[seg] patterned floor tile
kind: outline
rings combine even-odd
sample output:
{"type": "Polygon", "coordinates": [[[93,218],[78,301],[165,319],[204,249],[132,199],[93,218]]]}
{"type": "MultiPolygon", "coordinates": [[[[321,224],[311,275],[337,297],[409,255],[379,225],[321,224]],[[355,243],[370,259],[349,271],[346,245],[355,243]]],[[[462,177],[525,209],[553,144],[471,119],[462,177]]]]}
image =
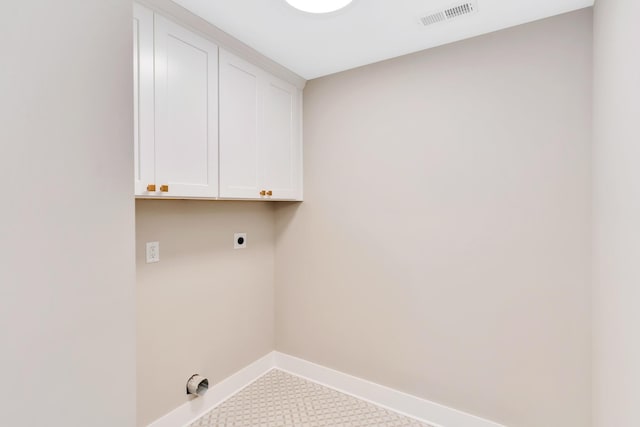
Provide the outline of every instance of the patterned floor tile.
{"type": "Polygon", "coordinates": [[[334,390],[275,369],[266,374],[196,421],[189,427],[291,427],[430,427],[428,425],[334,390]]]}

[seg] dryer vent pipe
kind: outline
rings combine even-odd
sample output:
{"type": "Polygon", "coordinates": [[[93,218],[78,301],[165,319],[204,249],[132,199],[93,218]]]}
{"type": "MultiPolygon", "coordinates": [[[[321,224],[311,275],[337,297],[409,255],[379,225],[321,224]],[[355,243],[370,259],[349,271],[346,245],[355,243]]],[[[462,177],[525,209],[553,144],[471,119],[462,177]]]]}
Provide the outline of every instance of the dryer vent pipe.
{"type": "Polygon", "coordinates": [[[205,394],[208,389],[209,383],[208,379],[198,374],[193,374],[189,379],[187,383],[186,388],[187,395],[201,396],[205,394]]]}

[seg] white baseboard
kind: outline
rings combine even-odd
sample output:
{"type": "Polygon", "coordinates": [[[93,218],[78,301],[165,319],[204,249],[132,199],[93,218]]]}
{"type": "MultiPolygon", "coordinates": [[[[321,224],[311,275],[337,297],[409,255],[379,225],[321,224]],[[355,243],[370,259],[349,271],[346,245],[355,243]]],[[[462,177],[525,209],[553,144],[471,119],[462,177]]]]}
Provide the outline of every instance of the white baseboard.
{"type": "Polygon", "coordinates": [[[197,398],[182,405],[168,414],[150,424],[148,427],[185,427],[269,371],[275,368],[309,380],[347,394],[438,427],[506,427],[500,424],[429,401],[359,378],[279,352],[272,352],[217,384],[213,385],[203,397],[197,398]]]}
{"type": "Polygon", "coordinates": [[[423,399],[359,378],[301,359],[281,353],[275,352],[274,356],[276,368],[358,398],[438,427],[506,427],[500,424],[423,399]]]}
{"type": "Polygon", "coordinates": [[[253,363],[220,382],[210,387],[205,395],[194,399],[180,406],[166,415],[150,424],[148,427],[185,427],[211,410],[230,397],[274,368],[275,364],[274,358],[275,352],[271,352],[253,363]]]}

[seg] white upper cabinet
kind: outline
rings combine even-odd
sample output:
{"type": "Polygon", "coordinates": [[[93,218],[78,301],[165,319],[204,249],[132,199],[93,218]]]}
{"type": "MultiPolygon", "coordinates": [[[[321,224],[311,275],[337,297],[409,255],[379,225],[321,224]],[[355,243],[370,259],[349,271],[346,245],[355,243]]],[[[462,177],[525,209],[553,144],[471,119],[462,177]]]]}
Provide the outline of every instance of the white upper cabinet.
{"type": "Polygon", "coordinates": [[[262,178],[259,168],[260,163],[259,122],[262,108],[261,77],[261,71],[256,67],[236,57],[221,49],[219,77],[220,81],[220,138],[219,143],[220,163],[219,167],[220,179],[220,197],[249,199],[258,198],[261,190],[262,178]]]}
{"type": "Polygon", "coordinates": [[[171,197],[192,197],[215,198],[218,194],[218,46],[156,14],[155,22],[155,176],[161,194],[171,197]]]}
{"type": "Polygon", "coordinates": [[[134,45],[133,49],[134,81],[134,152],[135,174],[135,195],[146,195],[148,185],[155,182],[154,139],[154,35],[153,12],[134,3],[133,36],[134,45]]]}
{"type": "Polygon", "coordinates": [[[302,200],[301,92],[297,87],[277,78],[258,67],[223,50],[210,40],[191,31],[135,3],[133,25],[135,195],[139,197],[170,198],[302,200]]]}
{"type": "Polygon", "coordinates": [[[301,174],[302,170],[301,125],[301,113],[300,96],[296,87],[271,76],[267,75],[267,79],[264,92],[264,112],[261,133],[263,139],[262,150],[262,170],[264,186],[273,193],[273,199],[287,199],[292,200],[301,199],[301,174]]]}
{"type": "Polygon", "coordinates": [[[215,44],[199,36],[137,4],[134,4],[133,34],[134,50],[134,122],[135,196],[178,198],[218,198],[218,49],[215,44]]]}
{"type": "Polygon", "coordinates": [[[300,96],[296,87],[278,79],[261,69],[220,48],[220,198],[280,200],[301,200],[301,179],[300,96]]]}

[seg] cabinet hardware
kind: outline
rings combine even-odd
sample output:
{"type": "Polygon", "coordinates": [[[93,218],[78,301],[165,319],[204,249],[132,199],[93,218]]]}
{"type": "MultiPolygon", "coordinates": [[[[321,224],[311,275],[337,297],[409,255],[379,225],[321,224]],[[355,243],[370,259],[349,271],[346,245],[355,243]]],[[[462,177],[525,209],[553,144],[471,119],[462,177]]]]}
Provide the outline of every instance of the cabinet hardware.
{"type": "Polygon", "coordinates": [[[273,194],[273,193],[270,189],[269,192],[268,190],[266,194],[269,196],[272,196],[273,194]]]}
{"type": "Polygon", "coordinates": [[[161,185],[160,190],[162,192],[169,192],[169,186],[167,185],[161,185]]]}
{"type": "Polygon", "coordinates": [[[261,192],[260,190],[260,195],[263,196],[264,196],[268,193],[264,190],[262,190],[261,192]]]}
{"type": "Polygon", "coordinates": [[[147,187],[147,191],[150,192],[155,192],[156,190],[156,185],[154,184],[149,184],[147,187]]]}

